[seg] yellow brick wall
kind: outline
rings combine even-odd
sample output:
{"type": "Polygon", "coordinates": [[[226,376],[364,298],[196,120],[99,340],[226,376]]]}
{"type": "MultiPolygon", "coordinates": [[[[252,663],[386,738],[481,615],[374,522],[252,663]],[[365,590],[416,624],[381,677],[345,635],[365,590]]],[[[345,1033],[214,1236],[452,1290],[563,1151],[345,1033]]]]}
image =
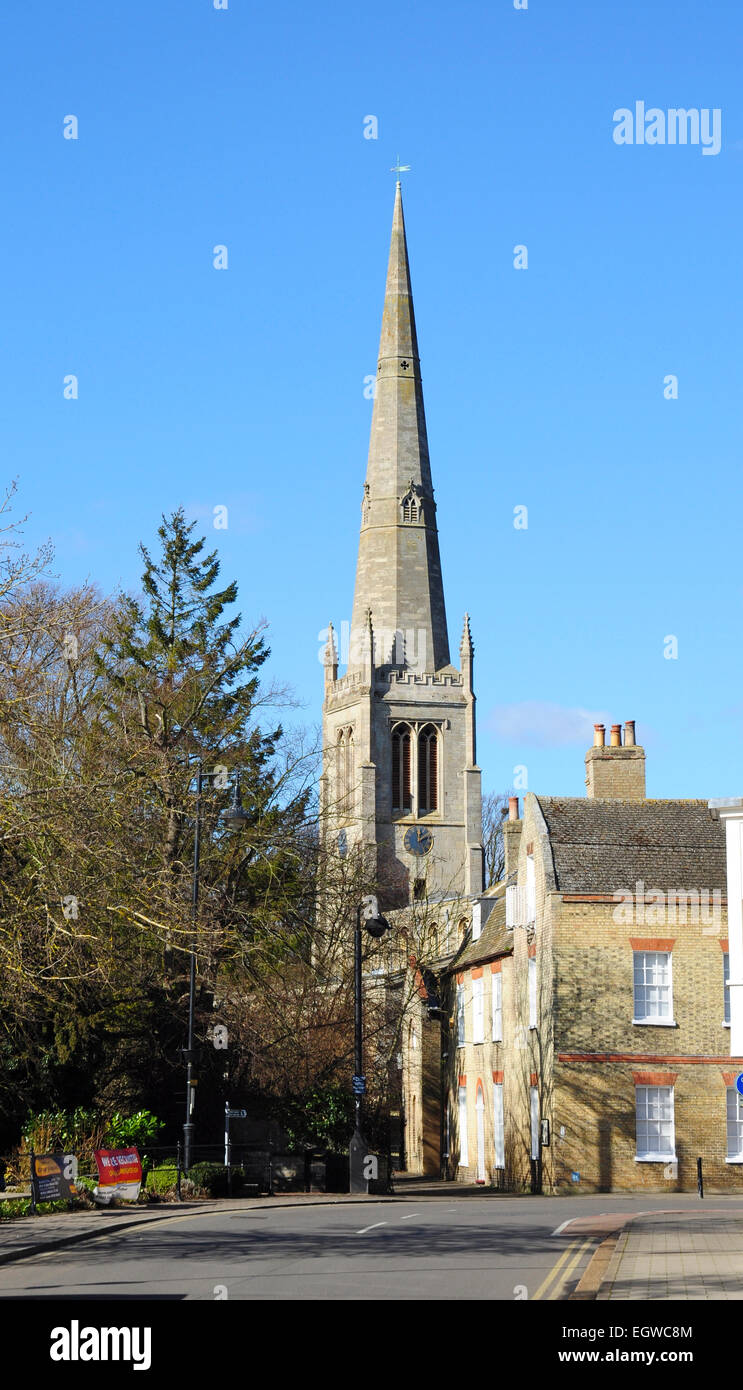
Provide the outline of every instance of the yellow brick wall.
{"type": "Polygon", "coordinates": [[[737,1069],[716,1065],[670,1065],[667,1072],[678,1075],[674,1085],[675,1134],[678,1171],[675,1177],[664,1163],[635,1162],[635,1091],[632,1072],[646,1070],[641,1065],[609,1064],[558,1065],[553,1106],[553,1142],[545,1168],[545,1186],[558,1191],[642,1190],[666,1193],[695,1190],[696,1182],[696,1159],[702,1156],[705,1187],[712,1191],[743,1191],[743,1164],[726,1164],[726,1086],[721,1073],[737,1069]],[[580,1172],[580,1184],[571,1182],[571,1171],[580,1172]],[[560,1126],[565,1128],[565,1138],[560,1138],[560,1126]]]}

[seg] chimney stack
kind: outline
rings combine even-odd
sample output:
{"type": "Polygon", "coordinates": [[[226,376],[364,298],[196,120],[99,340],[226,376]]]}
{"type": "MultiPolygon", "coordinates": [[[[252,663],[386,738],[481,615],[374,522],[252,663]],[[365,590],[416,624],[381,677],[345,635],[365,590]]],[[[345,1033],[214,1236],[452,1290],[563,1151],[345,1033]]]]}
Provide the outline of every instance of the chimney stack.
{"type": "Polygon", "coordinates": [[[519,797],[509,797],[508,806],[508,817],[502,822],[504,851],[504,874],[506,878],[517,869],[518,863],[520,842],[523,823],[519,817],[519,797]]]}
{"type": "Polygon", "coordinates": [[[635,743],[635,721],[626,721],[624,728],[624,745],[622,741],[622,724],[612,724],[610,730],[610,743],[606,747],[604,738],[605,727],[599,724],[594,726],[594,743],[585,756],[587,794],[590,799],[645,800],[645,750],[635,743]]]}

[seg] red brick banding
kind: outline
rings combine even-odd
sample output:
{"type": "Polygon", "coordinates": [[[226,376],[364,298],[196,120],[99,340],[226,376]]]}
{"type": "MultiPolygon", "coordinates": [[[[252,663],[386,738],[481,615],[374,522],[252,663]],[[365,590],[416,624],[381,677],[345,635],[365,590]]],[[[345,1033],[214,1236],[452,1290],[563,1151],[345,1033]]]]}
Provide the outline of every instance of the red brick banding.
{"type": "Polygon", "coordinates": [[[640,951],[648,951],[669,952],[673,949],[675,938],[669,938],[650,937],[646,938],[630,938],[630,944],[633,950],[640,951]]]}
{"type": "Polygon", "coordinates": [[[502,961],[498,959],[498,961],[491,963],[491,973],[498,973],[502,972],[502,961]]]}
{"type": "Polygon", "coordinates": [[[496,1084],[503,1084],[504,1080],[504,1074],[503,1070],[495,1070],[492,1072],[493,1082],[496,1084]]]}
{"type": "Polygon", "coordinates": [[[478,979],[483,977],[483,967],[479,967],[470,971],[470,975],[473,980],[478,979]]]}
{"type": "Polygon", "coordinates": [[[635,1086],[673,1086],[677,1079],[678,1074],[674,1072],[654,1071],[635,1071],[632,1073],[635,1086]]]}

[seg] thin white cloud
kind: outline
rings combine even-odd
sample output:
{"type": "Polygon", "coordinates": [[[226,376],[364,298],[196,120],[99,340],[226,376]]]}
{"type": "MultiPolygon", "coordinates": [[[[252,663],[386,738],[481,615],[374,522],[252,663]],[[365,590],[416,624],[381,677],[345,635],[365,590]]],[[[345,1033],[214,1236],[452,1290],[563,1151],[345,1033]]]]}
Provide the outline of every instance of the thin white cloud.
{"type": "Polygon", "coordinates": [[[542,748],[576,745],[587,746],[593,743],[593,725],[598,722],[608,726],[614,721],[603,711],[597,711],[576,707],[564,707],[554,703],[539,701],[525,701],[520,703],[496,706],[488,716],[487,724],[500,739],[507,743],[542,748]]]}

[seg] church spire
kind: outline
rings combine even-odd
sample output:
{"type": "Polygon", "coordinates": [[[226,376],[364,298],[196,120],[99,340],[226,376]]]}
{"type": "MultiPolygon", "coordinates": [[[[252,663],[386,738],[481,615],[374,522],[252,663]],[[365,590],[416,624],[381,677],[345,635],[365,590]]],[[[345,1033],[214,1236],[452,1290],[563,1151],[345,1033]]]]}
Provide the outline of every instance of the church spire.
{"type": "Polygon", "coordinates": [[[367,611],[372,609],[378,665],[399,663],[399,653],[405,652],[405,664],[417,673],[436,671],[449,664],[448,636],[426,429],[418,349],[402,203],[401,186],[397,183],[379,352],[367,474],[362,505],[362,518],[351,634],[351,666],[360,666],[367,611]]]}

